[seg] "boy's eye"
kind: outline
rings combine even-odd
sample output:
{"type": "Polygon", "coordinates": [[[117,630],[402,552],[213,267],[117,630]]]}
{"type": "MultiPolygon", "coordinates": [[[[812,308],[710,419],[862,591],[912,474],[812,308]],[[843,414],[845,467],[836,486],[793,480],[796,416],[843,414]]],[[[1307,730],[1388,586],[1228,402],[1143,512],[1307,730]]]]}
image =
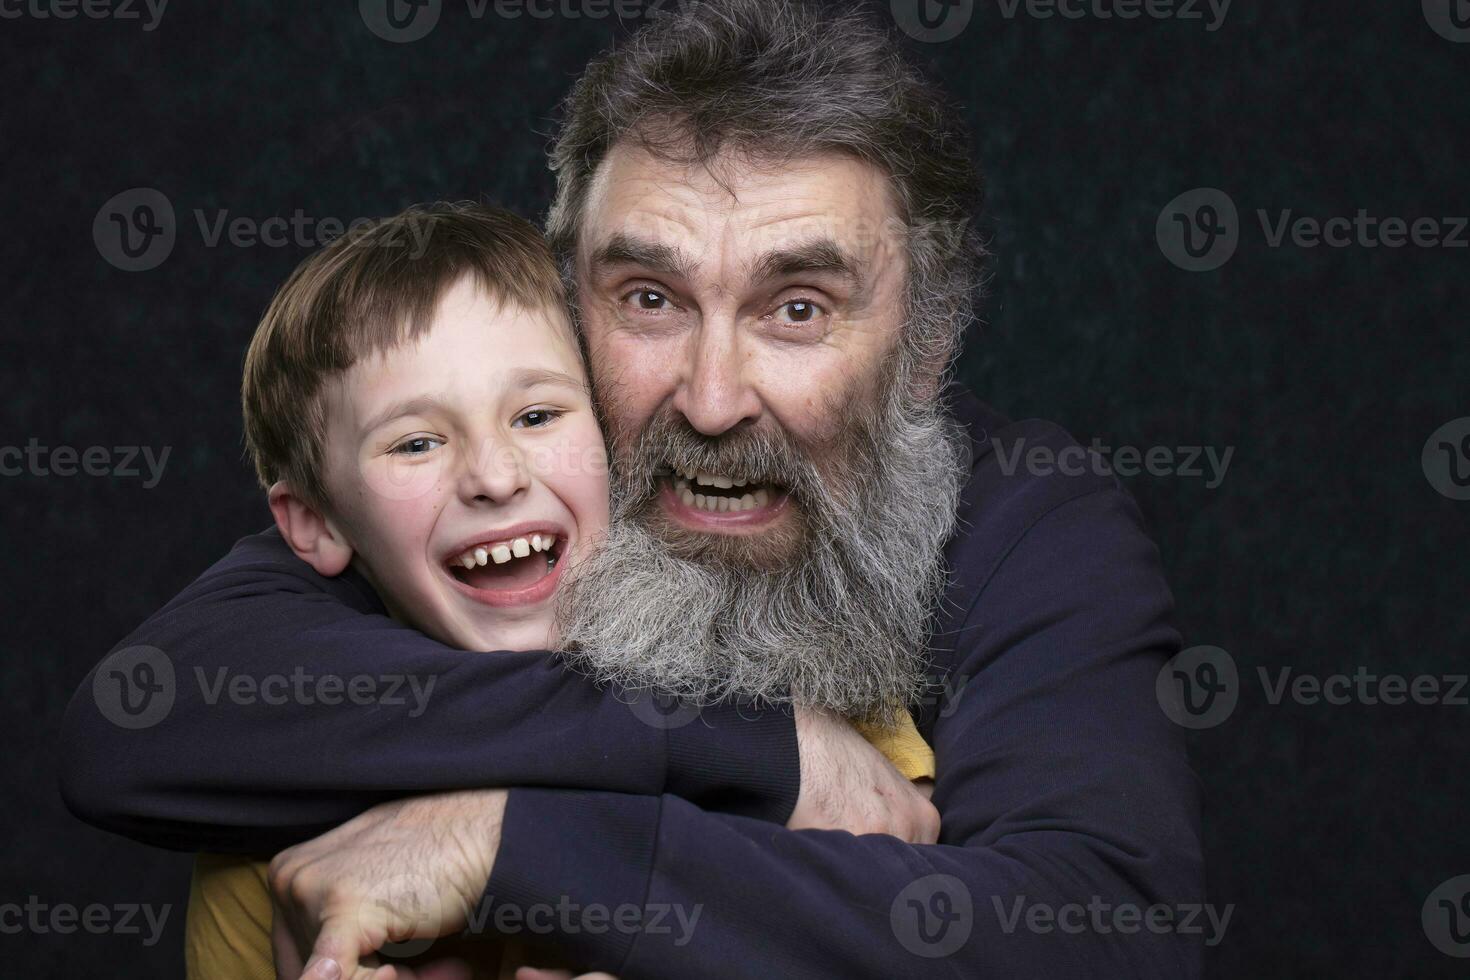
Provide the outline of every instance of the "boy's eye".
{"type": "Polygon", "coordinates": [[[543,427],[558,418],[563,413],[547,409],[534,409],[523,413],[514,420],[511,426],[519,428],[528,428],[543,427]]]}
{"type": "Polygon", "coordinates": [[[810,322],[825,312],[822,307],[811,301],[803,299],[796,299],[783,304],[777,311],[777,319],[782,322],[797,324],[810,322]]]}
{"type": "Polygon", "coordinates": [[[394,446],[391,451],[393,454],[414,455],[426,453],[443,445],[443,441],[437,438],[429,436],[421,436],[408,439],[394,446]]]}

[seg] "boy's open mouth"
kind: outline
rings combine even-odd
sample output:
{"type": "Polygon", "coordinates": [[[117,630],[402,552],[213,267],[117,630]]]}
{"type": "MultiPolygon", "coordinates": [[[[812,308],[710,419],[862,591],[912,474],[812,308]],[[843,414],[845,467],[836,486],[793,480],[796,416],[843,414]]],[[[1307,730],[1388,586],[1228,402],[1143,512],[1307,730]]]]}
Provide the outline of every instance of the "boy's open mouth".
{"type": "Polygon", "coordinates": [[[533,587],[553,572],[564,550],[565,537],[549,532],[486,541],[471,546],[447,560],[446,567],[453,578],[472,589],[490,592],[519,592],[533,587]]]}

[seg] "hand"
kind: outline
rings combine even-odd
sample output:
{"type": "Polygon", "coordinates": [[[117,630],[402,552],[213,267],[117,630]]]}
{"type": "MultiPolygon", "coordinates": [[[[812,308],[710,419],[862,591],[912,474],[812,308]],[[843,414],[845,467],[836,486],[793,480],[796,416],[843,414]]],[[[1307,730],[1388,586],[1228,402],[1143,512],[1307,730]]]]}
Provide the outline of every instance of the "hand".
{"type": "Polygon", "coordinates": [[[374,953],[389,943],[431,939],[462,931],[488,882],[499,843],[507,791],[496,789],[439,794],[385,803],[314,839],[281,852],[270,864],[270,883],[277,910],[272,940],[278,976],[328,980],[406,977],[414,974],[390,966],[377,973],[374,953]],[[310,958],[303,973],[302,951],[310,951],[310,958]]]}
{"type": "Polygon", "coordinates": [[[790,829],[836,829],[858,834],[883,833],[917,844],[937,843],[940,826],[939,813],[922,790],[904,778],[878,750],[859,735],[846,721],[828,711],[797,706],[795,715],[801,778],[798,802],[786,826],[790,829]]]}

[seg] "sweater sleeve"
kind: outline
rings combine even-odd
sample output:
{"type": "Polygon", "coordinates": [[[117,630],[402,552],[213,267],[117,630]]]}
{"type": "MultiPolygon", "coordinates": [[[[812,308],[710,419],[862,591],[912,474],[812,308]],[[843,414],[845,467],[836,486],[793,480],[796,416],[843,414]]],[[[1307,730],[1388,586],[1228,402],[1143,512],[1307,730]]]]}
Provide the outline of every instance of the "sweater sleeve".
{"type": "Polygon", "coordinates": [[[451,789],[496,786],[550,786],[685,797],[715,808],[784,823],[795,804],[799,783],[794,724],[788,713],[731,707],[708,708],[687,724],[622,691],[594,686],[546,651],[485,653],[454,650],[388,618],[366,582],[351,573],[326,580],[297,558],[274,530],[247,539],[118,645],[83,682],[68,707],[63,726],[61,791],[72,812],[95,825],[160,847],[231,852],[268,852],[317,835],[385,799],[451,789]]]}
{"type": "Polygon", "coordinates": [[[1196,780],[1187,763],[1182,738],[1154,700],[1155,677],[1178,645],[1158,556],[1125,492],[1106,486],[1053,488],[1026,501],[991,496],[985,512],[973,514],[987,546],[960,550],[956,573],[967,581],[940,652],[952,668],[949,697],[935,708],[931,731],[939,768],[933,799],[943,818],[940,843],[917,847],[883,835],[854,836],[840,831],[792,831],[738,816],[709,813],[682,799],[540,789],[513,789],[486,903],[513,905],[523,917],[540,906],[573,910],[555,919],[554,941],[591,967],[640,978],[733,977],[1196,977],[1212,920],[1204,914],[1196,780]]]}

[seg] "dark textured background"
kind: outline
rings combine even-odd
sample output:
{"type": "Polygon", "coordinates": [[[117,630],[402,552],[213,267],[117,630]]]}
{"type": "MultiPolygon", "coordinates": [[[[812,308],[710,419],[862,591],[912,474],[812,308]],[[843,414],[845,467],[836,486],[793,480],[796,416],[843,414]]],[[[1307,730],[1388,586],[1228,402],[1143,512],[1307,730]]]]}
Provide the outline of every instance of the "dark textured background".
{"type": "MultiPolygon", "coordinates": [[[[1007,19],[987,0],[958,40],[912,46],[967,112],[990,190],[985,220],[997,249],[992,296],[961,364],[962,378],[1013,417],[1042,416],[1110,444],[1237,447],[1225,483],[1143,476],[1129,480],[1163,550],[1187,642],[1230,650],[1246,681],[1238,709],[1225,724],[1190,737],[1204,790],[1211,901],[1237,907],[1210,969],[1214,976],[1462,976],[1465,963],[1434,951],[1419,926],[1420,906],[1438,882],[1470,871],[1468,707],[1269,705],[1254,675],[1258,666],[1324,674],[1355,669],[1441,674],[1466,671],[1469,504],[1435,493],[1420,467],[1421,446],[1437,426],[1470,413],[1469,250],[1268,247],[1253,216],[1256,207],[1312,215],[1445,216],[1470,214],[1466,166],[1470,49],[1431,32],[1417,0],[1237,2],[1217,32],[1200,22],[1007,19]],[[1179,193],[1202,185],[1230,192],[1245,222],[1239,253],[1218,272],[1187,273],[1166,262],[1153,236],[1159,210],[1179,193]]],[[[56,730],[70,691],[115,641],[268,515],[243,463],[236,393],[242,350],[269,295],[306,249],[204,245],[192,211],[251,216],[381,216],[417,200],[483,196],[539,217],[551,187],[541,156],[554,105],[589,56],[621,34],[612,19],[468,17],[463,0],[448,0],[438,29],[417,44],[389,44],[367,31],[354,3],[174,2],[151,33],[137,21],[0,19],[0,140],[4,153],[0,248],[0,444],[172,446],[162,483],[107,477],[3,477],[4,546],[5,836],[0,901],[175,903],[167,936],[151,949],[134,936],[0,935],[6,976],[176,976],[187,860],[104,835],[70,818],[55,792],[56,730]],[[103,261],[91,235],[94,214],[114,193],[140,186],[162,190],[179,214],[179,242],[159,269],[127,274],[103,261]]]]}

